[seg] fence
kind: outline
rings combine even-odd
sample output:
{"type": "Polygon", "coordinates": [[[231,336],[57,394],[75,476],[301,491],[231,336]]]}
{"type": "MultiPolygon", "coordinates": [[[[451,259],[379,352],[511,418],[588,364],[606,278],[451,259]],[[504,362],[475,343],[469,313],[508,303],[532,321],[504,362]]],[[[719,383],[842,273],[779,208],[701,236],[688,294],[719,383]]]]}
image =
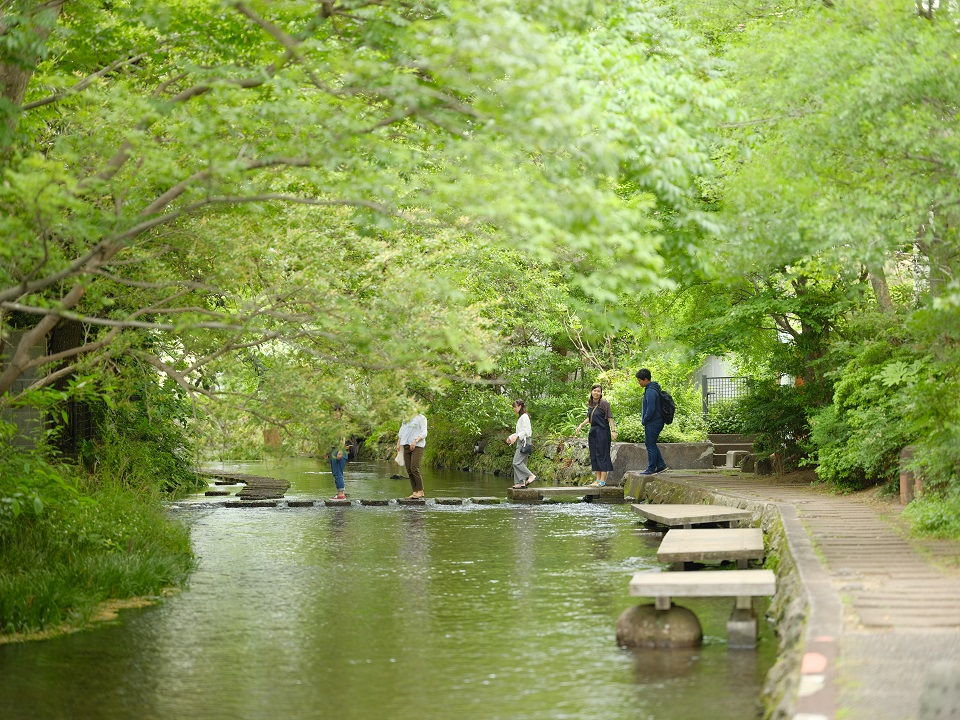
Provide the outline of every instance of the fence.
{"type": "Polygon", "coordinates": [[[711,377],[703,376],[702,381],[702,406],[704,418],[707,417],[711,406],[722,401],[736,398],[746,394],[749,388],[749,378],[743,377],[711,377]]]}

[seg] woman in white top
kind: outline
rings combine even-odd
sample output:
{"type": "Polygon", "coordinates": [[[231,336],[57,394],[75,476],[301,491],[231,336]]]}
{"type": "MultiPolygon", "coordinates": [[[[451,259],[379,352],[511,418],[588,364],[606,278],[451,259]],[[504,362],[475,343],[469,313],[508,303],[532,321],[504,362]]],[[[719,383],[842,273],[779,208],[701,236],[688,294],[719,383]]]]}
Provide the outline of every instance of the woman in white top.
{"type": "Polygon", "coordinates": [[[515,483],[512,489],[519,489],[527,487],[536,480],[536,476],[528,469],[527,464],[529,453],[522,452],[526,444],[532,442],[532,430],[529,416],[526,411],[525,404],[522,400],[514,400],[513,409],[518,416],[515,433],[510,435],[505,442],[518,445],[513,459],[513,465],[515,477],[515,483]]]}
{"type": "Polygon", "coordinates": [[[409,420],[402,424],[398,433],[397,448],[398,452],[402,448],[405,467],[411,484],[412,492],[406,499],[420,499],[424,497],[424,492],[420,467],[425,445],[425,439],[427,435],[427,421],[423,413],[417,413],[409,420]]]}

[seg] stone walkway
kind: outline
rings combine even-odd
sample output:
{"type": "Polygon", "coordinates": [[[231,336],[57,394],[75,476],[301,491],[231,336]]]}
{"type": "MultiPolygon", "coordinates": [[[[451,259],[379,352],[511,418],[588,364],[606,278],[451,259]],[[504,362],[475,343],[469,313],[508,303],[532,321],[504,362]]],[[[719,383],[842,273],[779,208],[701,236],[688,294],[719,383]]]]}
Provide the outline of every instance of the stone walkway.
{"type": "MultiPolygon", "coordinates": [[[[832,718],[847,720],[919,720],[920,698],[931,665],[942,660],[960,662],[960,543],[911,540],[905,533],[898,515],[903,506],[878,500],[871,494],[836,496],[808,482],[718,471],[676,471],[664,473],[664,480],[698,483],[723,494],[778,503],[787,526],[796,517],[814,551],[797,559],[811,595],[804,674],[825,676],[829,687],[815,704],[799,702],[797,720],[832,718]]],[[[958,717],[950,712],[936,717],[958,717]]]]}

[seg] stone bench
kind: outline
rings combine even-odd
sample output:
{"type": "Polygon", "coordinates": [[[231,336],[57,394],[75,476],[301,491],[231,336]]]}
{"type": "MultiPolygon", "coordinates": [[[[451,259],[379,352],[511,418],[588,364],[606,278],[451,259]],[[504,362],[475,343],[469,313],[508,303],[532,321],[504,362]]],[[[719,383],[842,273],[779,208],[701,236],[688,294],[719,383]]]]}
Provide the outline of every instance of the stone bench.
{"type": "Polygon", "coordinates": [[[746,569],[749,560],[762,560],[764,556],[764,544],[762,531],[758,528],[726,528],[722,529],[672,529],[667,532],[662,541],[657,552],[658,561],[679,563],[736,561],[739,569],[746,569]]]}
{"type": "Polygon", "coordinates": [[[725,455],[725,467],[731,469],[739,467],[743,460],[751,453],[746,450],[728,450],[725,455]]]}
{"type": "Polygon", "coordinates": [[[730,528],[735,522],[752,520],[753,515],[751,511],[723,506],[709,505],[661,504],[632,504],[630,509],[653,521],[669,527],[681,527],[689,529],[698,524],[718,523],[727,523],[730,528]]]}
{"type": "Polygon", "coordinates": [[[776,590],[776,577],[773,571],[765,569],[749,570],[678,572],[636,572],[630,582],[629,592],[632,597],[654,597],[656,611],[670,611],[673,597],[735,597],[735,606],[727,623],[728,645],[732,648],[754,648],[757,642],[757,621],[752,602],[755,596],[772,596],[776,590]]]}

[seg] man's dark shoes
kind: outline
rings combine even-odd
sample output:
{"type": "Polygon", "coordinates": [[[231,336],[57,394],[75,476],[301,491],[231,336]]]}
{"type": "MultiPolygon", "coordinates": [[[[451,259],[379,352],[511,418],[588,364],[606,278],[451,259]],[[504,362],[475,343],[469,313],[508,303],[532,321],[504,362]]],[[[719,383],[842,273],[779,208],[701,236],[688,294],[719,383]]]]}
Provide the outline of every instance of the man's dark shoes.
{"type": "Polygon", "coordinates": [[[660,473],[665,471],[668,470],[668,467],[664,465],[664,466],[655,471],[657,472],[655,473],[660,473]]]}
{"type": "Polygon", "coordinates": [[[651,475],[656,474],[656,471],[654,471],[646,470],[641,473],[641,475],[647,476],[651,475]]]}

